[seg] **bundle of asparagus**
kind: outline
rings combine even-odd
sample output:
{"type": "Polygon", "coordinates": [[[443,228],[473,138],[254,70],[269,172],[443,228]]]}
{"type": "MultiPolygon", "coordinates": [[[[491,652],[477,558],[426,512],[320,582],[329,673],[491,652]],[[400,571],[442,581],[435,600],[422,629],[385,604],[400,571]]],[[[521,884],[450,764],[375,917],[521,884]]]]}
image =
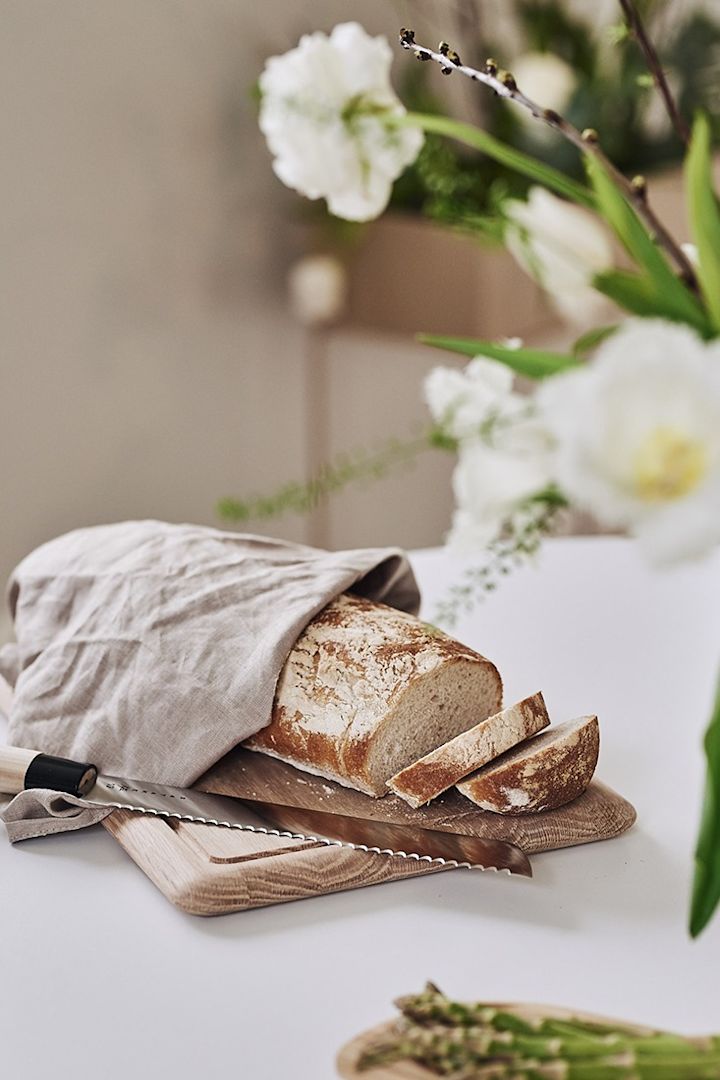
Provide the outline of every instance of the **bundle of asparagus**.
{"type": "Polygon", "coordinates": [[[423,993],[400,998],[396,1003],[402,1015],[392,1033],[365,1051],[357,1064],[358,1072],[401,1060],[413,1060],[435,1074],[458,1080],[720,1080],[720,1036],[690,1039],[664,1032],[572,1016],[560,1017],[551,1010],[531,1010],[526,1006],[497,1006],[480,1003],[466,1004],[450,1000],[430,982],[423,993]]]}

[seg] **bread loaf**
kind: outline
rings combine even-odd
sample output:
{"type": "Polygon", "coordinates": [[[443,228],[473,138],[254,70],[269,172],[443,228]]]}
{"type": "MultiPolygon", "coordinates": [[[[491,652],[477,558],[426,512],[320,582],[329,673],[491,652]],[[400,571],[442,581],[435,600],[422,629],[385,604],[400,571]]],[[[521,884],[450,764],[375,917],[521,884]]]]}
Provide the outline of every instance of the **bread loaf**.
{"type": "Polygon", "coordinates": [[[405,768],[388,781],[389,788],[412,806],[417,808],[437,797],[467,775],[548,726],[550,722],[542,695],[538,693],[485,719],[405,768]]]}
{"type": "Polygon", "coordinates": [[[243,745],[377,797],[387,792],[387,780],[411,762],[495,712],[501,707],[502,685],[498,671],[490,661],[410,615],[353,595],[342,595],[320,612],[299,637],[279,677],[270,724],[243,745]]]}
{"type": "Polygon", "coordinates": [[[499,813],[520,814],[554,809],[568,803],[581,795],[589,785],[596,767],[599,753],[599,728],[596,716],[586,716],[551,728],[503,755],[457,785],[460,792],[483,809],[499,813]]]}

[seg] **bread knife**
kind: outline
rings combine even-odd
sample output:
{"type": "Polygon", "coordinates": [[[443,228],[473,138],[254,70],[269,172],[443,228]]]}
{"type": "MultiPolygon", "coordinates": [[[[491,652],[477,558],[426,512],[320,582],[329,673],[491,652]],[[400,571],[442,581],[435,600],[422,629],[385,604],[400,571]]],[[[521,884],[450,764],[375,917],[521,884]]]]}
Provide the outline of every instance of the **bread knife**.
{"type": "Polygon", "coordinates": [[[14,747],[0,747],[0,792],[13,795],[29,789],[48,789],[73,795],[81,805],[128,810],[140,813],[341,847],[450,867],[502,871],[532,877],[530,862],[520,848],[508,842],[347,817],[325,812],[278,806],[270,803],[236,798],[158,784],[100,775],[96,766],[14,747]]]}

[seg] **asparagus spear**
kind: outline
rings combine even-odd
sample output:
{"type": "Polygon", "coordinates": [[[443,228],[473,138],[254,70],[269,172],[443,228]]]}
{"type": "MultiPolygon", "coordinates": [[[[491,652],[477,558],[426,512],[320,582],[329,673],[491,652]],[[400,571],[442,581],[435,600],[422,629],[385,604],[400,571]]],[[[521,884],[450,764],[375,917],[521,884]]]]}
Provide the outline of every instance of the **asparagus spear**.
{"type": "Polygon", "coordinates": [[[422,993],[401,998],[396,1002],[402,1015],[393,1037],[371,1047],[357,1064],[360,1070],[407,1058],[418,1062],[438,1075],[460,1080],[623,1080],[720,1080],[720,1038],[688,1039],[669,1033],[577,1018],[561,1020],[548,1015],[529,1018],[511,1007],[498,1008],[487,1004],[453,1002],[431,984],[422,993]]]}

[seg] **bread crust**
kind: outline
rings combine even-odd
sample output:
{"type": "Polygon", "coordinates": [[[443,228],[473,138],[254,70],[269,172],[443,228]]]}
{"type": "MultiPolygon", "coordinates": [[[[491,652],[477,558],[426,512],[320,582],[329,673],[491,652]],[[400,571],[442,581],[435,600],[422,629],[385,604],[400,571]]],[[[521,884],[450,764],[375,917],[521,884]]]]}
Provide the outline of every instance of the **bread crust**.
{"type": "Polygon", "coordinates": [[[244,744],[250,749],[262,751],[304,769],[373,795],[385,795],[387,775],[378,780],[369,767],[374,745],[408,693],[419,694],[427,683],[427,716],[432,724],[432,682],[438,671],[451,667],[481,669],[492,687],[488,711],[501,702],[502,682],[495,666],[479,654],[407,613],[346,593],[332,602],[312,620],[298,639],[280,675],[276,690],[271,723],[244,744]]]}
{"type": "Polygon", "coordinates": [[[586,716],[551,728],[497,759],[455,786],[460,792],[483,809],[497,813],[522,814],[555,809],[577,799],[589,786],[596,768],[599,752],[599,728],[596,716],[586,716]]]}
{"type": "Polygon", "coordinates": [[[548,726],[550,722],[542,694],[539,692],[500,712],[491,716],[437,748],[395,775],[388,782],[388,787],[412,806],[417,808],[431,801],[469,774],[548,726]]]}

